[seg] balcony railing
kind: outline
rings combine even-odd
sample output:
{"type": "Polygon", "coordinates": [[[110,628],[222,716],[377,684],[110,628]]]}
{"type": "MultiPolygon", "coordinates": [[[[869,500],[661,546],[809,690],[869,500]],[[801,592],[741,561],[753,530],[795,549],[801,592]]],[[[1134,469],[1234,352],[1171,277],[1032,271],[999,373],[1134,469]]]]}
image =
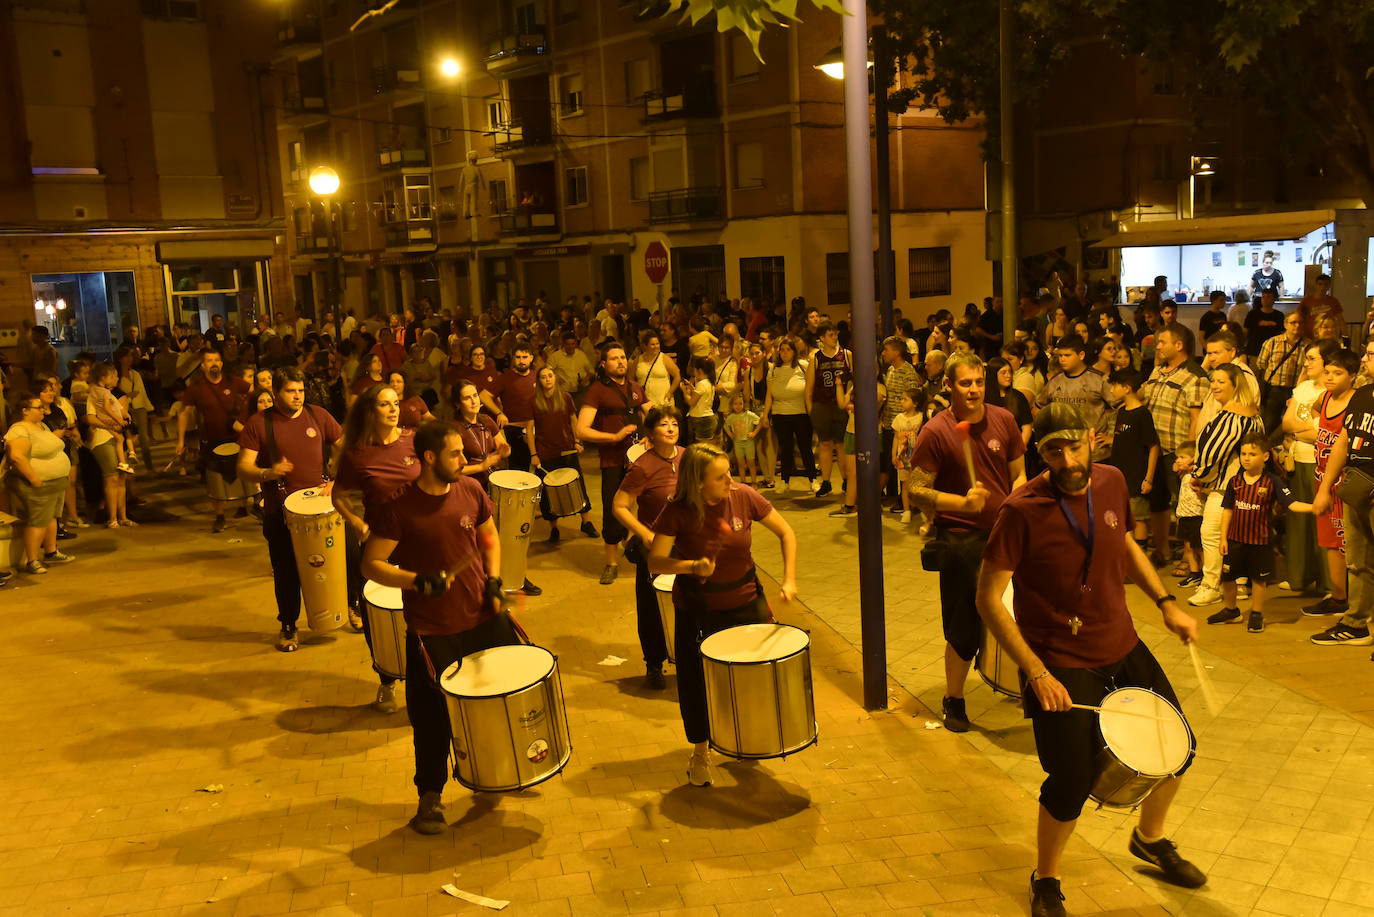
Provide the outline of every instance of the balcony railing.
{"type": "Polygon", "coordinates": [[[285,50],[292,47],[321,44],[322,38],[322,32],[318,21],[301,21],[303,22],[284,21],[279,24],[277,36],[277,50],[285,50]]]}
{"type": "Polygon", "coordinates": [[[382,148],[378,150],[378,158],[379,168],[388,169],[407,167],[426,167],[429,163],[429,155],[427,150],[422,147],[414,146],[406,146],[398,148],[382,148]]]}
{"type": "Polygon", "coordinates": [[[323,119],[328,110],[325,98],[321,95],[310,95],[298,93],[290,93],[283,99],[284,119],[291,124],[312,123],[323,119]]]}
{"type": "Polygon", "coordinates": [[[494,151],[498,153],[547,145],[552,142],[552,125],[547,119],[540,123],[526,123],[521,120],[514,120],[508,123],[498,125],[492,130],[484,132],[484,136],[492,138],[494,151]]]}
{"type": "Polygon", "coordinates": [[[644,121],[659,121],[680,118],[697,118],[716,117],[718,113],[713,81],[706,79],[675,90],[653,90],[643,95],[644,121]]]}
{"type": "Polygon", "coordinates": [[[704,186],[663,192],[654,192],[649,195],[650,224],[713,220],[719,220],[722,214],[721,201],[721,190],[719,186],[704,186]]]}
{"type": "Polygon", "coordinates": [[[541,234],[558,232],[558,213],[550,211],[532,211],[521,208],[499,216],[501,234],[541,234]]]}
{"type": "Polygon", "coordinates": [[[310,232],[297,232],[296,237],[296,250],[301,253],[327,253],[329,249],[329,240],[327,235],[310,232]]]}
{"type": "Polygon", "coordinates": [[[410,221],[388,227],[386,233],[386,246],[392,248],[419,245],[433,245],[435,236],[434,225],[430,219],[423,221],[410,221]]]}
{"type": "Polygon", "coordinates": [[[503,72],[522,67],[534,62],[547,61],[550,50],[545,27],[539,26],[534,28],[508,32],[488,38],[485,43],[486,52],[483,58],[489,72],[503,72]]]}
{"type": "Polygon", "coordinates": [[[420,70],[401,67],[388,67],[371,67],[369,73],[373,93],[380,95],[395,92],[418,91],[422,89],[422,74],[420,70]]]}

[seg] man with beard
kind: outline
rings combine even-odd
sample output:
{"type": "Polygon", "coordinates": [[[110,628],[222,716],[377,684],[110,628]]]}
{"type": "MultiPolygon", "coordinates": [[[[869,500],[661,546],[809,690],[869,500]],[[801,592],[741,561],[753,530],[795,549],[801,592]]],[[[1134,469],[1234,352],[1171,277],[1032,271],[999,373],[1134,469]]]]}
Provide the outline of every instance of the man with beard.
{"type": "Polygon", "coordinates": [[[973,597],[978,565],[999,507],[1009,494],[1025,480],[1023,439],[1016,420],[1009,410],[985,403],[985,371],[983,361],[970,351],[959,351],[949,356],[944,377],[950,408],[937,412],[921,430],[916,443],[908,486],[912,498],[934,521],[934,538],[921,555],[927,569],[938,569],[943,630],[946,641],[944,660],[946,691],[942,703],[943,721],[949,731],[966,732],[970,727],[964,697],[964,685],[983,636],[973,597]],[[970,461],[977,478],[970,480],[970,461]]]}
{"type": "Polygon", "coordinates": [[[495,414],[498,426],[504,429],[505,438],[510,447],[508,468],[529,473],[531,462],[531,453],[525,437],[525,426],[534,419],[534,401],[537,375],[532,371],[533,353],[528,343],[519,343],[512,350],[512,366],[499,374],[490,390],[481,392],[482,403],[495,414]]]}
{"type": "Polygon", "coordinates": [[[579,440],[597,445],[601,475],[602,533],[605,550],[605,564],[599,582],[604,585],[612,583],[618,575],[618,546],[628,535],[626,528],[614,515],[613,500],[625,473],[627,450],[636,440],[647,402],[643,388],[628,377],[628,361],[623,346],[613,341],[602,346],[599,377],[586,391],[577,417],[576,432],[579,440]]]}
{"type": "MultiPolygon", "coordinates": [[[[1060,859],[1098,772],[1098,753],[1102,746],[1096,713],[1072,705],[1098,706],[1111,691],[1127,686],[1150,689],[1178,708],[1178,700],[1166,675],[1136,632],[1126,603],[1125,584],[1128,577],[1162,610],[1164,626],[1188,644],[1196,639],[1197,625],[1166,589],[1133,537],[1127,486],[1118,469],[1091,462],[1091,425],[1073,406],[1055,402],[1041,411],[1034,424],[1039,451],[1048,469],[1005,500],[988,540],[978,580],[977,605],[984,622],[1022,673],[1023,702],[1046,778],[1040,792],[1037,865],[1031,876],[1032,916],[1057,917],[1066,913],[1060,888],[1060,859]],[[1001,600],[1009,583],[1014,583],[1015,620],[1001,600]]],[[[1168,882],[1188,888],[1202,887],[1207,877],[1164,836],[1166,817],[1192,755],[1176,775],[1156,785],[1140,805],[1140,818],[1128,845],[1132,854],[1158,868],[1168,882]]]]}
{"type": "MultiPolygon", "coordinates": [[[[249,385],[241,378],[226,378],[223,373],[223,358],[217,350],[207,349],[200,354],[201,375],[186,387],[180,399],[187,408],[194,408],[199,412],[201,437],[197,466],[204,478],[215,447],[235,441],[234,421],[240,416],[244,399],[249,393],[249,385]]],[[[211,532],[220,533],[226,526],[225,514],[228,504],[222,484],[225,477],[216,471],[220,481],[208,480],[210,501],[215,514],[211,532]]],[[[177,456],[183,456],[186,448],[186,435],[191,416],[189,411],[183,410],[177,416],[177,456]]],[[[247,506],[240,505],[234,516],[241,518],[247,516],[247,506]]]]}
{"type": "Polygon", "coordinates": [[[449,424],[437,421],[425,424],[414,436],[414,449],[420,463],[420,476],[380,510],[365,547],[362,564],[367,579],[401,589],[406,626],[406,706],[413,732],[415,767],[414,781],[419,797],[417,812],[408,824],[419,834],[436,835],[447,827],[441,795],[448,778],[452,735],[447,705],[437,681],[449,666],[480,650],[521,643],[516,629],[501,603],[500,546],[490,498],[476,481],[463,475],[462,438],[449,424]]]}

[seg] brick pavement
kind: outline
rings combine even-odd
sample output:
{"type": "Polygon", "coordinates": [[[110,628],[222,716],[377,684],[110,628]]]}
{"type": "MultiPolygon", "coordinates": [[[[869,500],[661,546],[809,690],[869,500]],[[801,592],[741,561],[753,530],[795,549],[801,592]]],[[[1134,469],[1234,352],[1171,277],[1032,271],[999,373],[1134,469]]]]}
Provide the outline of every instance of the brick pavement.
{"type": "MultiPolygon", "coordinates": [[[[480,909],[438,893],[444,883],[513,902],[510,914],[556,914],[1023,914],[1034,801],[992,747],[922,726],[930,712],[894,683],[892,709],[871,716],[859,706],[858,653],[832,625],[846,613],[820,590],[781,615],[811,630],[821,745],[785,760],[723,766],[709,791],[685,786],[685,747],[672,698],[643,691],[637,665],[598,666],[608,653],[636,660],[630,578],[599,587],[600,545],[580,536],[532,553],[531,576],[547,590],[520,613],[534,639],[559,653],[575,750],[566,774],[521,794],[475,796],[453,784],[445,794],[454,830],[435,839],[416,836],[404,826],[415,805],[405,713],[382,717],[367,707],[375,691],[361,636],[344,633],[313,639],[289,657],[271,649],[273,615],[264,549],[250,524],[211,537],[205,515],[186,516],[191,490],[173,480],[162,523],[114,533],[89,528],[69,547],[79,561],[38,580],[21,576],[1,594],[11,625],[3,653],[9,688],[0,726],[11,747],[0,765],[0,915],[476,914],[480,909]]],[[[1117,831],[1106,857],[1085,839],[1073,842],[1068,890],[1074,914],[1161,915],[1157,882],[1120,857],[1127,834],[1117,831]]],[[[803,527],[804,590],[833,558],[807,514],[803,527]]],[[[1241,913],[1213,893],[1214,913],[1241,913]]],[[[1356,830],[1354,809],[1339,817],[1356,830]]]]}

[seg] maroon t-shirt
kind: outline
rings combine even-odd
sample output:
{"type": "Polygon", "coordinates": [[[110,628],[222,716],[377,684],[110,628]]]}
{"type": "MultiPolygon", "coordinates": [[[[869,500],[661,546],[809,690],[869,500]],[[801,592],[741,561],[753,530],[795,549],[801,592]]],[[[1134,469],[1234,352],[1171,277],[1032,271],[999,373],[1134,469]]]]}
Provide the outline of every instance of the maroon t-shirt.
{"type": "Polygon", "coordinates": [[[342,436],[342,429],[334,418],[321,408],[307,403],[295,418],[290,418],[277,408],[253,415],[245,426],[238,439],[241,448],[258,452],[258,465],[265,468],[286,457],[294,466],[283,480],[263,482],[264,507],[279,510],[286,496],[299,490],[319,486],[323,481],[325,472],[323,443],[334,443],[342,436]],[[268,455],[265,420],[270,413],[273,421],[274,454],[268,455]]]}
{"type": "Polygon", "coordinates": [[[219,382],[213,384],[203,377],[198,379],[187,386],[180,398],[183,404],[198,409],[201,418],[200,433],[202,442],[212,447],[235,440],[234,421],[244,409],[245,400],[250,390],[248,384],[240,378],[229,378],[223,375],[219,382]]]}
{"type": "MultiPolygon", "coordinates": [[[[668,502],[651,527],[653,532],[674,537],[674,554],[683,559],[715,558],[716,567],[708,582],[724,584],[741,579],[755,566],[751,551],[753,522],[767,517],[774,507],[747,484],[734,484],[726,498],[714,506],[705,506],[703,521],[698,523],[691,508],[684,503],[668,502]]],[[[737,608],[755,599],[759,593],[756,584],[751,580],[730,590],[703,593],[705,607],[713,611],[737,608]]],[[[686,578],[681,576],[675,581],[674,600],[684,601],[683,585],[686,578]]]]}
{"type": "Polygon", "coordinates": [[[509,368],[498,376],[491,391],[493,396],[499,399],[504,414],[512,425],[525,423],[533,419],[537,374],[532,370],[522,375],[509,368]]]}
{"type": "Polygon", "coordinates": [[[397,439],[388,444],[374,444],[357,446],[344,453],[339,463],[335,484],[337,491],[360,490],[363,498],[365,519],[372,520],[378,506],[389,501],[419,476],[420,466],[414,451],[414,430],[401,427],[397,439]]]}
{"type": "MultiPolygon", "coordinates": [[[[469,424],[460,417],[452,422],[455,428],[459,431],[462,441],[465,464],[474,464],[481,461],[496,451],[496,434],[500,431],[495,421],[487,415],[479,414],[474,423],[469,424]]],[[[470,475],[485,490],[488,485],[489,472],[470,475]]]]}
{"type": "MultiPolygon", "coordinates": [[[[594,381],[583,396],[583,406],[593,406],[597,411],[592,425],[593,429],[606,433],[616,433],[627,424],[638,424],[641,420],[641,408],[646,400],[642,387],[627,378],[625,385],[609,384],[598,379],[594,381]]],[[[617,442],[597,442],[600,468],[623,466],[626,451],[634,441],[634,436],[628,436],[617,442]]]]}
{"type": "Polygon", "coordinates": [[[629,467],[618,489],[636,498],[636,515],[639,522],[651,528],[675,491],[680,460],[685,448],[675,446],[673,459],[665,459],[651,449],[643,454],[629,467]]]}
{"type": "Polygon", "coordinates": [[[376,385],[383,384],[384,379],[374,379],[368,375],[364,375],[354,381],[351,387],[352,394],[356,395],[360,395],[367,391],[371,386],[376,385]]]}
{"type": "MultiPolygon", "coordinates": [[[[978,514],[939,512],[935,520],[937,527],[956,531],[989,530],[995,521],[998,509],[1011,491],[1012,478],[1009,463],[1024,455],[1024,444],[1014,415],[999,406],[985,405],[983,419],[970,427],[969,436],[974,464],[979,480],[989,492],[983,511],[978,514]]],[[[964,437],[957,429],[957,419],[951,409],[939,411],[919,432],[912,461],[914,466],[934,474],[933,486],[935,490],[963,495],[972,487],[962,443],[964,437]]]]}
{"type": "Polygon", "coordinates": [[[399,406],[399,414],[398,427],[417,429],[423,421],[424,416],[429,410],[429,406],[419,395],[406,397],[399,406]]]}
{"type": "MultiPolygon", "coordinates": [[[[1012,571],[1015,616],[1024,639],[1045,664],[1070,668],[1090,668],[1116,663],[1139,642],[1126,602],[1124,586],[1128,567],[1125,539],[1130,537],[1133,525],[1127,488],[1121,472],[1112,466],[1093,463],[1091,474],[1093,513],[1093,549],[1087,577],[1087,591],[1082,588],[1087,549],[1066,520],[1046,471],[1033,479],[1003,502],[982,558],[985,564],[1012,571]],[[1076,615],[1082,622],[1075,636],[1069,621],[1076,615]]],[[[1089,530],[1087,494],[1064,497],[1085,537],[1089,530]]]]}
{"type": "Polygon", "coordinates": [[[383,378],[393,369],[401,369],[406,359],[405,347],[401,344],[394,341],[390,344],[378,342],[369,352],[368,357],[375,355],[381,357],[383,378]]]}
{"type": "Polygon", "coordinates": [[[469,382],[475,385],[480,392],[494,392],[498,380],[501,374],[492,362],[485,362],[483,370],[477,370],[468,365],[460,368],[458,375],[460,382],[469,382]]]}
{"type": "Polygon", "coordinates": [[[548,465],[559,459],[562,455],[575,449],[576,445],[572,430],[572,424],[575,412],[571,399],[564,395],[563,404],[542,410],[535,405],[533,413],[536,452],[541,463],[548,465]]]}
{"type": "Polygon", "coordinates": [[[368,520],[375,534],[398,543],[390,560],[403,569],[420,575],[446,571],[455,575],[448,590],[439,596],[425,596],[411,589],[402,590],[404,616],[410,632],[429,635],[455,634],[472,629],[494,615],[492,604],[483,599],[487,572],[476,529],[492,516],[492,503],[480,485],[469,477],[454,482],[444,496],[425,493],[417,483],[410,484],[390,501],[379,506],[375,520],[368,520]]]}

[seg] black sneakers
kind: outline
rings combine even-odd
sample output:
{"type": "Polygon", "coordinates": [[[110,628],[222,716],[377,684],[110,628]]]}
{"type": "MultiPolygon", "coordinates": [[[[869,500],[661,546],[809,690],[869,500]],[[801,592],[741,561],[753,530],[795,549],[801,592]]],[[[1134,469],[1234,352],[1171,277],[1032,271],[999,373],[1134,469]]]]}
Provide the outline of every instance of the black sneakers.
{"type": "Polygon", "coordinates": [[[1366,646],[1374,642],[1367,627],[1357,628],[1342,623],[1338,623],[1326,630],[1312,636],[1309,641],[1314,644],[1328,646],[1343,645],[1366,646]]]}
{"type": "Polygon", "coordinates": [[[1051,877],[1038,878],[1033,870],[1030,881],[1031,909],[1031,917],[1066,917],[1067,913],[1063,903],[1065,899],[1062,893],[1060,879],[1051,877]]]}
{"type": "Polygon", "coordinates": [[[1222,608],[1222,609],[1208,616],[1207,621],[1209,625],[1228,623],[1237,620],[1241,618],[1241,613],[1238,608],[1222,608]]]}
{"type": "Polygon", "coordinates": [[[599,536],[599,533],[594,524],[589,520],[581,524],[580,531],[586,536],[594,538],[599,536]]]}
{"type": "Polygon", "coordinates": [[[967,717],[965,700],[961,698],[944,697],[942,701],[942,709],[944,725],[947,730],[957,733],[963,733],[969,731],[971,724],[967,717]]]}
{"type": "Polygon", "coordinates": [[[1260,633],[1264,631],[1265,627],[1262,612],[1251,610],[1248,615],[1247,624],[1247,631],[1251,633],[1260,633]]]}
{"type": "Polygon", "coordinates": [[[1340,600],[1327,596],[1317,603],[1302,607],[1302,614],[1309,617],[1323,616],[1331,614],[1345,614],[1350,606],[1347,600],[1340,600]]]}
{"type": "Polygon", "coordinates": [[[666,684],[662,664],[646,664],[645,684],[647,688],[654,690],[665,690],[666,684]]]}
{"type": "Polygon", "coordinates": [[[1179,855],[1175,844],[1166,838],[1148,844],[1141,839],[1137,829],[1133,829],[1129,845],[1129,851],[1138,858],[1158,868],[1166,881],[1184,888],[1198,888],[1206,884],[1207,878],[1196,866],[1179,855]]]}

